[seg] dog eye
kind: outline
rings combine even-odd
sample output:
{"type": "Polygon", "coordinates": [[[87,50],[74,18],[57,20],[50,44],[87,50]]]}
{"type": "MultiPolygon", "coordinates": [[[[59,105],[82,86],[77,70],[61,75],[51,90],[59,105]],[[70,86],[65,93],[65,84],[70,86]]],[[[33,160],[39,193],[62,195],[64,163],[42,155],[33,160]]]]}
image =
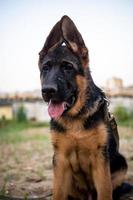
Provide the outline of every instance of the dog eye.
{"type": "Polygon", "coordinates": [[[48,62],[49,63],[44,64],[42,70],[42,72],[46,73],[50,70],[51,66],[52,65],[48,62]]]}
{"type": "Polygon", "coordinates": [[[61,65],[61,66],[63,70],[63,71],[68,72],[72,71],[74,68],[72,64],[67,62],[63,62],[61,65]]]}
{"type": "Polygon", "coordinates": [[[49,67],[50,68],[48,65],[44,65],[42,70],[45,72],[49,71],[49,67]]]}

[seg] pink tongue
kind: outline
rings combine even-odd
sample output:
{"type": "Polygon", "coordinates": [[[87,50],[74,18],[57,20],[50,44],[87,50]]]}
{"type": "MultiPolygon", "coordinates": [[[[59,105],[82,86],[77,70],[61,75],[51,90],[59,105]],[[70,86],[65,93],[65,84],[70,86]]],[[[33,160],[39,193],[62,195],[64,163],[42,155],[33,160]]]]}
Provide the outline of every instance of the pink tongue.
{"type": "Polygon", "coordinates": [[[60,117],[63,113],[65,109],[65,105],[66,103],[65,102],[59,103],[52,103],[51,100],[48,106],[48,112],[51,118],[56,119],[60,117]]]}

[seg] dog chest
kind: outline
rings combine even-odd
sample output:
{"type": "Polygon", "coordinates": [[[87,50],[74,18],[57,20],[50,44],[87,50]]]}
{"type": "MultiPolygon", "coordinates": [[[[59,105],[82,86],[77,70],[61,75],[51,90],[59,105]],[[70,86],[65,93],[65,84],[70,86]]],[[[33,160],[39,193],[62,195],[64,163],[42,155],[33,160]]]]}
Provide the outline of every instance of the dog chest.
{"type": "Polygon", "coordinates": [[[65,133],[58,133],[54,131],[52,131],[52,140],[54,148],[54,150],[59,153],[57,154],[62,154],[70,163],[74,172],[78,171],[79,168],[81,168],[85,171],[89,171],[88,170],[93,161],[95,164],[95,157],[99,157],[102,152],[102,150],[107,143],[108,137],[107,139],[108,136],[106,128],[104,124],[100,124],[97,128],[87,131],[89,130],[82,130],[78,129],[78,133],[74,127],[70,130],[69,130],[65,133]]]}
{"type": "MultiPolygon", "coordinates": [[[[70,151],[67,158],[69,161],[73,171],[75,173],[79,172],[81,170],[87,175],[90,177],[91,173],[91,170],[92,166],[95,166],[97,162],[97,159],[103,159],[103,152],[105,143],[99,143],[102,142],[98,140],[98,137],[94,136],[94,137],[89,139],[87,138],[81,138],[75,142],[75,145],[70,151]]],[[[74,142],[73,143],[74,145],[74,142]]]]}

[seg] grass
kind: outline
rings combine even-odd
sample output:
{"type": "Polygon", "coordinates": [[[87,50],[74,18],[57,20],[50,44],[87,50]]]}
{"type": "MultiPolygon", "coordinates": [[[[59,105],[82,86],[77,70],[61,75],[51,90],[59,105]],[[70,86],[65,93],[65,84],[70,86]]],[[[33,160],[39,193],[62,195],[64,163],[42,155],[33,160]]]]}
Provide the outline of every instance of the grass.
{"type": "MultiPolygon", "coordinates": [[[[24,131],[32,128],[32,129],[43,128],[49,127],[49,123],[47,122],[39,122],[27,121],[19,122],[15,120],[10,121],[2,120],[0,122],[0,143],[16,143],[34,140],[46,140],[47,142],[47,135],[45,134],[40,134],[42,135],[35,133],[37,134],[24,134],[24,131]]],[[[118,125],[124,127],[128,127],[133,128],[133,115],[129,117],[128,116],[125,120],[121,119],[121,117],[123,113],[123,108],[117,108],[117,112],[113,113],[115,114],[118,125]]],[[[125,113],[124,114],[127,112],[124,110],[125,113]]]]}
{"type": "Polygon", "coordinates": [[[23,134],[23,132],[21,131],[33,128],[37,128],[44,127],[44,128],[49,126],[47,122],[42,123],[32,122],[18,122],[14,120],[15,121],[5,121],[0,123],[0,143],[14,143],[26,141],[31,140],[47,140],[47,136],[45,135],[33,134],[35,135],[29,135],[23,134]]]}
{"type": "Polygon", "coordinates": [[[50,139],[49,128],[49,123],[41,123],[25,121],[26,122],[8,121],[4,120],[0,122],[0,200],[5,200],[7,196],[12,198],[12,196],[21,197],[26,200],[30,199],[30,197],[35,196],[41,196],[46,190],[46,188],[51,186],[52,172],[51,167],[52,169],[52,157],[53,151],[50,139]]]}

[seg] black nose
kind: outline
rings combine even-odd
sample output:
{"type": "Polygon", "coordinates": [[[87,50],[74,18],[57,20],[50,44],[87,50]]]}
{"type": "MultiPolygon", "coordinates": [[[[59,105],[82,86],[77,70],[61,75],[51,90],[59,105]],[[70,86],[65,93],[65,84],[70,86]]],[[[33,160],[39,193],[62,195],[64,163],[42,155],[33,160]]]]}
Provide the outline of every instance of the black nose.
{"type": "Polygon", "coordinates": [[[42,89],[42,94],[47,95],[50,97],[53,97],[57,92],[57,87],[54,85],[45,85],[42,89]]]}

